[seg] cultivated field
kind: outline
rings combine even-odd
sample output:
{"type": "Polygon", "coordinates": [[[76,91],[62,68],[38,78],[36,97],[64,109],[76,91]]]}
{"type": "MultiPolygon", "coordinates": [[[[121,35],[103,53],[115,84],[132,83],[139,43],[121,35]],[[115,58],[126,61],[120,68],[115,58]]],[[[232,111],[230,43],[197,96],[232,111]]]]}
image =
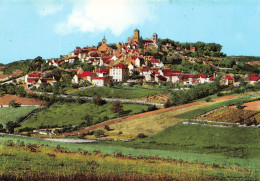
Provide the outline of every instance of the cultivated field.
{"type": "Polygon", "coordinates": [[[243,105],[245,110],[260,111],[260,100],[259,100],[257,101],[256,101],[245,103],[243,105]]]}
{"type": "Polygon", "coordinates": [[[231,108],[227,107],[227,108],[220,109],[206,115],[201,116],[196,119],[203,120],[219,122],[226,122],[235,123],[248,124],[253,123],[253,122],[255,119],[256,123],[260,124],[260,112],[256,111],[248,110],[243,110],[235,108],[231,108]]]}
{"type": "MultiPolygon", "coordinates": [[[[233,96],[228,96],[212,99],[214,100],[210,102],[200,101],[179,106],[163,109],[158,110],[146,113],[143,113],[126,118],[108,121],[106,124],[111,128],[111,132],[104,129],[104,126],[97,126],[93,129],[90,128],[86,129],[86,133],[91,130],[100,129],[100,128],[105,130],[105,138],[118,139],[135,139],[138,135],[138,134],[142,133],[147,136],[152,135],[167,128],[180,122],[186,119],[192,119],[207,112],[218,108],[224,106],[234,104],[241,101],[247,101],[256,96],[257,95],[231,95],[233,96]]],[[[87,138],[93,138],[93,136],[87,136],[87,138]]],[[[83,129],[81,133],[85,133],[83,129]]]]}
{"type": "Polygon", "coordinates": [[[40,100],[34,99],[32,98],[20,97],[16,95],[13,95],[7,94],[1,97],[0,98],[0,105],[4,106],[8,106],[11,100],[14,100],[22,105],[38,105],[40,106],[45,104],[45,102],[40,100]]]}

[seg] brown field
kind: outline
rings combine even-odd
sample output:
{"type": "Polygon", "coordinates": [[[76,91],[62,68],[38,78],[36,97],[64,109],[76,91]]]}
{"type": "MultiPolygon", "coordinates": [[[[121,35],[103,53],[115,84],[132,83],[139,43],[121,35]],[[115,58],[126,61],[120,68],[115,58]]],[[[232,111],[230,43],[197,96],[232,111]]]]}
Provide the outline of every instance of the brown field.
{"type": "Polygon", "coordinates": [[[260,111],[260,100],[257,101],[245,103],[242,105],[246,107],[244,108],[245,110],[260,111]]]}
{"type": "Polygon", "coordinates": [[[13,100],[14,100],[22,105],[43,105],[46,103],[43,101],[31,98],[21,97],[20,97],[16,95],[13,95],[7,94],[1,97],[0,98],[0,105],[7,106],[5,105],[9,105],[10,101],[13,100]]]}
{"type": "Polygon", "coordinates": [[[136,99],[136,100],[140,100],[150,102],[156,103],[165,104],[170,97],[170,93],[159,93],[161,94],[157,94],[150,96],[144,97],[136,99]]]}
{"type": "Polygon", "coordinates": [[[0,73],[0,79],[3,79],[7,77],[15,77],[15,78],[22,74],[24,72],[21,70],[17,70],[11,74],[7,75],[4,75],[2,71],[0,73]]]}
{"type": "Polygon", "coordinates": [[[260,65],[260,61],[252,61],[254,62],[250,62],[250,65],[260,65]]]}

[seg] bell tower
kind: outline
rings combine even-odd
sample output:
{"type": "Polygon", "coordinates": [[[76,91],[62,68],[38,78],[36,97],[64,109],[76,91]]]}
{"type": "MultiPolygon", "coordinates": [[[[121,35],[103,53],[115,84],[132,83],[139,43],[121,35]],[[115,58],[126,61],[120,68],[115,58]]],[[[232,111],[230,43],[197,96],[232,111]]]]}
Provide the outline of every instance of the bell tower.
{"type": "Polygon", "coordinates": [[[136,29],[134,31],[134,42],[135,40],[138,44],[139,42],[139,31],[140,30],[136,29]]]}

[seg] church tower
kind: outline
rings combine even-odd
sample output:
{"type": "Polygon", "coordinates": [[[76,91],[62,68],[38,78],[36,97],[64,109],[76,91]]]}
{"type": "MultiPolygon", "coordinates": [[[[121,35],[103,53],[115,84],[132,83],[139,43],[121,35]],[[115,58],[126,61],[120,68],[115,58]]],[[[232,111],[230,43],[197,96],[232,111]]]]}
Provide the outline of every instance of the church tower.
{"type": "Polygon", "coordinates": [[[158,36],[155,32],[153,35],[153,41],[156,46],[158,41],[158,36]]]}
{"type": "Polygon", "coordinates": [[[137,29],[136,28],[134,32],[134,36],[133,40],[137,42],[138,44],[139,42],[139,30],[137,29]]]}

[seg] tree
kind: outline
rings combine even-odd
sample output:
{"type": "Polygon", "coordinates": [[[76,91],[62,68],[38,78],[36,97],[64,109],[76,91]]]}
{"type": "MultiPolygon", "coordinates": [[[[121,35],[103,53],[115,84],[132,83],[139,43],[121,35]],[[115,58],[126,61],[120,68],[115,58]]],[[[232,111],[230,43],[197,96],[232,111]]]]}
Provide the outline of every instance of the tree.
{"type": "Polygon", "coordinates": [[[104,135],[104,131],[99,129],[100,130],[96,130],[94,133],[95,136],[98,137],[102,137],[100,136],[104,135]]]}
{"type": "Polygon", "coordinates": [[[122,113],[123,111],[123,104],[121,102],[117,101],[113,103],[111,107],[111,111],[114,113],[122,113]]]}
{"type": "Polygon", "coordinates": [[[27,93],[24,88],[25,87],[20,86],[16,86],[18,87],[15,87],[15,92],[18,96],[23,97],[24,97],[28,94],[27,93]]]}
{"type": "Polygon", "coordinates": [[[94,99],[93,103],[100,106],[106,104],[106,101],[101,98],[101,96],[98,96],[98,97],[94,99]]]}
{"type": "Polygon", "coordinates": [[[12,134],[13,132],[14,134],[14,128],[17,127],[17,124],[11,121],[10,121],[6,123],[6,128],[8,131],[8,132],[12,134]]]}
{"type": "Polygon", "coordinates": [[[0,132],[5,132],[5,129],[3,128],[3,124],[0,124],[0,132]]]}
{"type": "Polygon", "coordinates": [[[16,107],[20,107],[21,105],[18,103],[14,101],[16,100],[11,100],[9,103],[9,107],[16,108],[16,107]]]}

